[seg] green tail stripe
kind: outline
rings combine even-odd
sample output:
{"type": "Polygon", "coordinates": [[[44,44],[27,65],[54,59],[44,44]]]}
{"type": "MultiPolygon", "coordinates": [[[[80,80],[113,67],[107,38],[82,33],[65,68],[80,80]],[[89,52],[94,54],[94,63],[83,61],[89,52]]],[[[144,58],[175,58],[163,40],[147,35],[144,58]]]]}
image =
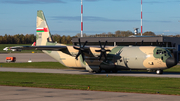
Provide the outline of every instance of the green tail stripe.
{"type": "Polygon", "coordinates": [[[38,32],[45,32],[43,31],[35,31],[38,32]]]}

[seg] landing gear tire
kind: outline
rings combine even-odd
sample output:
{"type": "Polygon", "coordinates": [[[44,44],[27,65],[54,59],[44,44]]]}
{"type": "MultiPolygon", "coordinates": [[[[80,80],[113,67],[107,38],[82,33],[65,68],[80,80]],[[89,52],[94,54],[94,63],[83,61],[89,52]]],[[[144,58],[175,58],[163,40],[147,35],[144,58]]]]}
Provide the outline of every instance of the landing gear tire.
{"type": "Polygon", "coordinates": [[[110,70],[105,70],[106,73],[110,73],[112,71],[110,70]]]}
{"type": "Polygon", "coordinates": [[[159,74],[157,75],[162,74],[163,74],[163,70],[156,70],[156,74],[159,74]]]}
{"type": "Polygon", "coordinates": [[[100,66],[99,69],[93,72],[97,73],[101,73],[102,70],[100,66]]]}
{"type": "Polygon", "coordinates": [[[96,70],[95,73],[101,73],[102,70],[100,68],[97,72],[96,70]]]}
{"type": "Polygon", "coordinates": [[[117,73],[118,70],[114,69],[116,70],[112,70],[112,73],[117,73]]]}

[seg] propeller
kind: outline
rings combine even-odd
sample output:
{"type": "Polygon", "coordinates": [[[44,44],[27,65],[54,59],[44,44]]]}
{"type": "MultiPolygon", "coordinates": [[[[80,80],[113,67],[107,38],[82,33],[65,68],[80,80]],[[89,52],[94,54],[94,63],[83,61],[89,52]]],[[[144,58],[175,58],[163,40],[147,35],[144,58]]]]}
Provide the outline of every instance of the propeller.
{"type": "Polygon", "coordinates": [[[75,59],[78,60],[79,55],[83,55],[82,56],[84,62],[84,52],[89,53],[88,51],[84,49],[84,48],[87,43],[87,41],[85,42],[83,46],[81,46],[80,37],[79,39],[79,48],[78,48],[74,46],[73,47],[74,49],[79,50],[78,54],[76,55],[75,59]]]}
{"type": "Polygon", "coordinates": [[[100,48],[102,49],[98,50],[94,50],[97,52],[101,52],[100,57],[99,55],[99,59],[100,61],[103,55],[105,57],[105,61],[107,61],[107,56],[106,52],[109,51],[110,53],[110,50],[106,50],[105,47],[107,43],[107,40],[105,43],[103,48],[100,41],[99,40],[100,48]]]}

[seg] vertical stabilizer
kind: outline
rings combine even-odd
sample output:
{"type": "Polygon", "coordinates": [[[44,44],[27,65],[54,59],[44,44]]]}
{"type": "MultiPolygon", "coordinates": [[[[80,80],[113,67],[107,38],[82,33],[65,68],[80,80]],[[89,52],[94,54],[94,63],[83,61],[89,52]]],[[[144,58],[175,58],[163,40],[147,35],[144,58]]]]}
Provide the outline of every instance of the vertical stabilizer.
{"type": "Polygon", "coordinates": [[[37,20],[36,27],[37,25],[36,30],[36,43],[37,47],[39,45],[46,45],[48,41],[49,42],[53,42],[51,36],[47,23],[44,15],[42,10],[38,10],[37,13],[37,20]]]}

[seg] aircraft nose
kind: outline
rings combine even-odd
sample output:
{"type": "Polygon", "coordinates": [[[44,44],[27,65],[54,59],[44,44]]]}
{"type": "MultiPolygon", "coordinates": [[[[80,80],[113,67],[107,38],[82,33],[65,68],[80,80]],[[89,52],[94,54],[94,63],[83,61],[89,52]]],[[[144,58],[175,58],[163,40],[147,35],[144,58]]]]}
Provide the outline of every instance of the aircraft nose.
{"type": "Polygon", "coordinates": [[[175,58],[171,57],[170,57],[166,60],[166,64],[168,68],[175,66],[177,63],[175,58]]]}

